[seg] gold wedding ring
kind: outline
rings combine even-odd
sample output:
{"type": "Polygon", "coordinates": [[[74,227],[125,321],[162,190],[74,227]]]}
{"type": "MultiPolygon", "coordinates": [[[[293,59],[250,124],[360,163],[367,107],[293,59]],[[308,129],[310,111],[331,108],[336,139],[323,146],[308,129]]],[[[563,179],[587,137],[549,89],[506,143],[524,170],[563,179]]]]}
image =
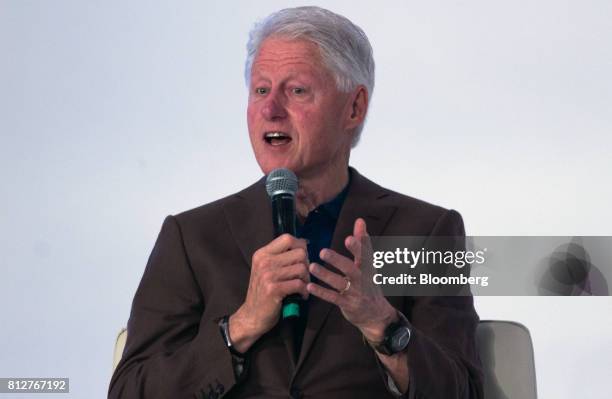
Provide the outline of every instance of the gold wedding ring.
{"type": "Polygon", "coordinates": [[[351,285],[351,281],[346,277],[345,278],[346,282],[346,286],[340,291],[340,295],[342,295],[344,294],[350,289],[351,285]]]}

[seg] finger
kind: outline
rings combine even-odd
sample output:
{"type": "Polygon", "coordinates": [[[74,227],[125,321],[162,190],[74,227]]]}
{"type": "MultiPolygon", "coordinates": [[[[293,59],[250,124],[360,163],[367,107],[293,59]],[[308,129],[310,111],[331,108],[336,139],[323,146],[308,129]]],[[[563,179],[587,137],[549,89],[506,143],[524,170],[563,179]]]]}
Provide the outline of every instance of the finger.
{"type": "Polygon", "coordinates": [[[308,255],[306,250],[301,248],[295,248],[281,254],[269,255],[267,264],[274,268],[283,267],[293,264],[300,263],[308,264],[308,255]]]}
{"type": "Polygon", "coordinates": [[[328,248],[321,250],[320,255],[321,259],[337,268],[339,270],[352,280],[356,280],[356,271],[358,270],[355,266],[352,260],[328,248]]]}
{"type": "Polygon", "coordinates": [[[354,257],[354,264],[360,267],[362,260],[363,256],[362,251],[362,244],[360,240],[355,236],[348,236],[345,240],[345,246],[354,257]]]}
{"type": "Polygon", "coordinates": [[[313,283],[309,283],[306,287],[309,293],[321,299],[336,305],[340,307],[344,304],[345,298],[337,292],[337,291],[325,288],[317,284],[313,283]]]}
{"type": "Polygon", "coordinates": [[[310,272],[320,280],[326,283],[330,286],[335,289],[339,292],[343,290],[347,284],[347,278],[336,273],[332,272],[328,270],[324,267],[316,263],[311,263],[309,267],[310,272]]]}
{"type": "Polygon", "coordinates": [[[353,236],[349,236],[345,241],[346,248],[353,254],[356,266],[357,265],[361,270],[363,259],[368,257],[372,250],[371,239],[367,231],[367,226],[365,220],[361,218],[356,219],[354,226],[353,236]]]}
{"type": "Polygon", "coordinates": [[[269,254],[262,252],[256,252],[253,258],[252,272],[257,273],[264,271],[269,271],[273,272],[278,269],[294,264],[302,263],[306,265],[309,263],[307,251],[301,248],[296,248],[280,254],[269,254]]]}
{"type": "Polygon", "coordinates": [[[294,279],[292,280],[282,281],[275,284],[275,289],[277,293],[281,299],[289,295],[294,294],[300,294],[303,299],[307,299],[309,295],[307,288],[307,283],[306,283],[300,279],[294,279]]]}
{"type": "Polygon", "coordinates": [[[302,248],[305,250],[307,249],[307,245],[306,240],[297,238],[287,233],[276,238],[269,243],[263,247],[265,251],[270,254],[279,254],[291,249],[298,248],[302,248]]]}
{"type": "Polygon", "coordinates": [[[357,238],[360,239],[363,237],[367,237],[368,235],[367,230],[367,226],[365,220],[362,218],[357,218],[354,225],[353,235],[357,238]]]}
{"type": "Polygon", "coordinates": [[[291,265],[285,266],[279,269],[275,277],[277,281],[283,281],[295,279],[300,279],[306,283],[310,282],[310,273],[309,273],[305,263],[297,263],[291,265]]]}
{"type": "Polygon", "coordinates": [[[368,251],[372,251],[372,241],[370,236],[367,230],[367,225],[364,219],[358,218],[356,221],[356,226],[353,228],[357,231],[354,231],[356,237],[358,237],[360,242],[362,246],[361,251],[362,249],[362,254],[368,251]]]}

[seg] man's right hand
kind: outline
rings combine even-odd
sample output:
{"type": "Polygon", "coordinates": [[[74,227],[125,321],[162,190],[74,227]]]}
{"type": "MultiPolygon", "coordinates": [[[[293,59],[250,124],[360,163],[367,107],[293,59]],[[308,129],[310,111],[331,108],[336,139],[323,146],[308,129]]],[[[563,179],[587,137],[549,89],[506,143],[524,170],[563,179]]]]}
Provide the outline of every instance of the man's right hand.
{"type": "Polygon", "coordinates": [[[306,287],[309,281],[307,244],[305,240],[296,238],[289,234],[283,234],[253,253],[249,285],[245,301],[242,305],[234,314],[230,316],[229,327],[230,338],[235,349],[243,353],[247,351],[259,337],[271,329],[278,321],[283,299],[290,294],[299,294],[306,300],[309,294],[306,287]]]}

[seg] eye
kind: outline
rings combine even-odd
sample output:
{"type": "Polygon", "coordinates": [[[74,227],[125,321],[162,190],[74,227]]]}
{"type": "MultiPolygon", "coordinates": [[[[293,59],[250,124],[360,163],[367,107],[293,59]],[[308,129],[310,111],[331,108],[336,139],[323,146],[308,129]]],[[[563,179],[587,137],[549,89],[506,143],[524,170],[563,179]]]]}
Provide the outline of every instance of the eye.
{"type": "Polygon", "coordinates": [[[299,95],[307,93],[306,92],[306,90],[302,87],[296,87],[292,89],[293,94],[299,95]]]}
{"type": "Polygon", "coordinates": [[[255,88],[255,93],[260,95],[264,95],[268,93],[268,89],[263,87],[259,87],[255,88]]]}

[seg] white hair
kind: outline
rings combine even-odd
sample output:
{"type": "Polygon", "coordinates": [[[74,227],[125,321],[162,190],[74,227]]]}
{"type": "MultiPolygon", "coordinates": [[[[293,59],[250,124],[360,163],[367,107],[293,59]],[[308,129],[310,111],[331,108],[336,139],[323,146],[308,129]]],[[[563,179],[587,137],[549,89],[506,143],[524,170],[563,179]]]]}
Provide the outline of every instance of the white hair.
{"type": "MultiPolygon", "coordinates": [[[[249,35],[247,46],[247,57],[245,67],[245,80],[248,87],[250,84],[251,70],[253,62],[263,41],[272,36],[294,39],[305,39],[317,45],[320,51],[323,62],[329,69],[335,79],[337,88],[340,92],[350,92],[360,85],[364,85],[368,93],[368,98],[372,98],[375,76],[375,67],[372,48],[366,35],[361,29],[345,17],[319,7],[309,6],[283,9],[270,15],[261,21],[255,24],[249,35]]],[[[352,143],[353,148],[358,142],[363,128],[363,122],[356,130],[352,143]]]]}

